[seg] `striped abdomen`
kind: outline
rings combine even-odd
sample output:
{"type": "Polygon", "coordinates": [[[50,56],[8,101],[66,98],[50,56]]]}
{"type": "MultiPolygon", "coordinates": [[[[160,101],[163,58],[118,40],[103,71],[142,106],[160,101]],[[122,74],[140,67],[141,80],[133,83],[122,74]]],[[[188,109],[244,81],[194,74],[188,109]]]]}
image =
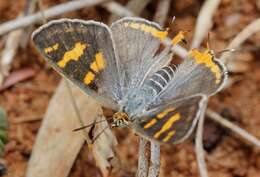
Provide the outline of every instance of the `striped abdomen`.
{"type": "Polygon", "coordinates": [[[149,77],[145,82],[144,86],[143,87],[131,90],[126,96],[126,98],[121,102],[122,106],[121,111],[127,113],[130,118],[130,119],[134,117],[139,115],[144,109],[146,109],[147,105],[150,104],[161,91],[164,90],[167,85],[173,77],[174,73],[174,70],[169,66],[167,66],[162,68],[149,77]]]}
{"type": "Polygon", "coordinates": [[[169,66],[166,66],[159,70],[151,76],[148,80],[146,84],[148,86],[153,90],[156,95],[160,93],[166,86],[173,77],[174,76],[174,72],[173,68],[169,66]]]}

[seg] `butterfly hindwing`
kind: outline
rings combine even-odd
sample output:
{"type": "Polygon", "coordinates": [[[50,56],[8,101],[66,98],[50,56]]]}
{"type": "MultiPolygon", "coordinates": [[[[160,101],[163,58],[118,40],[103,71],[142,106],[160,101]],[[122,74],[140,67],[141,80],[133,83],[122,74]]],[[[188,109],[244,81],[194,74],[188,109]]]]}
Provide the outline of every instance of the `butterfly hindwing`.
{"type": "Polygon", "coordinates": [[[41,27],[33,33],[32,38],[38,50],[53,67],[59,72],[75,84],[84,90],[86,93],[95,98],[102,104],[111,108],[116,108],[116,101],[121,96],[119,76],[119,67],[118,60],[115,54],[114,45],[111,35],[110,29],[105,25],[99,22],[78,20],[63,19],[61,20],[54,20],[41,27]]]}
{"type": "Polygon", "coordinates": [[[188,98],[181,99],[172,103],[166,104],[158,107],[150,111],[150,113],[143,118],[140,119],[140,122],[136,122],[134,125],[134,129],[135,129],[137,133],[142,134],[140,135],[148,138],[148,139],[157,141],[157,142],[173,144],[179,143],[186,139],[192,132],[195,126],[200,115],[202,106],[205,104],[206,96],[202,95],[195,95],[197,96],[192,96],[188,98]]]}
{"type": "Polygon", "coordinates": [[[177,99],[190,96],[196,94],[204,94],[210,96],[221,90],[227,78],[227,71],[225,67],[222,62],[216,59],[212,53],[208,50],[202,53],[195,49],[191,49],[189,56],[177,67],[173,78],[170,82],[165,92],[160,95],[159,99],[164,101],[166,100],[177,99]]]}

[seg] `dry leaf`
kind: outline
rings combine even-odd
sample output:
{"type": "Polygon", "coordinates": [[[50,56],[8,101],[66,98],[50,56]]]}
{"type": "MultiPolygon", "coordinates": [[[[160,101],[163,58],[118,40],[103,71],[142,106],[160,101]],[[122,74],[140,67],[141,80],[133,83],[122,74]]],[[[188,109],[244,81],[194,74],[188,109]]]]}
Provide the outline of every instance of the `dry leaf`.
{"type": "Polygon", "coordinates": [[[21,69],[14,71],[7,76],[2,86],[0,86],[0,92],[8,88],[17,83],[30,78],[34,76],[36,73],[34,69],[30,68],[25,68],[21,69]]]}
{"type": "MultiPolygon", "coordinates": [[[[65,177],[68,175],[77,155],[85,141],[85,131],[75,132],[72,130],[81,126],[77,117],[69,95],[68,90],[64,81],[62,81],[59,86],[50,103],[48,109],[44,118],[34,146],[31,158],[30,158],[26,174],[26,177],[44,177],[48,176],[65,177]]],[[[102,113],[100,106],[91,98],[74,86],[71,86],[73,95],[74,96],[81,115],[84,119],[84,124],[89,124],[93,122],[97,115],[102,113]]],[[[103,139],[103,136],[109,137],[113,134],[111,133],[102,134],[98,140],[97,143],[103,139]]],[[[110,144],[105,144],[103,148],[109,149],[110,144]]],[[[101,151],[94,149],[96,151],[101,151]]]]}

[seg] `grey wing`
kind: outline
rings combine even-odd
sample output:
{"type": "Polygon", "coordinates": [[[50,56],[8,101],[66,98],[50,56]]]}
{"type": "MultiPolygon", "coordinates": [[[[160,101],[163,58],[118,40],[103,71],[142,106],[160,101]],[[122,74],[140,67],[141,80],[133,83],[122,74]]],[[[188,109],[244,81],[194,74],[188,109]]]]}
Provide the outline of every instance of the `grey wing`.
{"type": "Polygon", "coordinates": [[[149,78],[146,83],[152,87],[155,91],[155,94],[151,103],[139,118],[137,118],[134,124],[136,131],[147,138],[161,142],[172,143],[177,143],[182,141],[188,137],[193,129],[201,113],[204,104],[205,107],[207,97],[215,93],[221,89],[227,77],[226,70],[222,63],[214,59],[214,56],[209,53],[197,53],[197,50],[193,50],[194,53],[181,64],[179,66],[175,71],[169,66],[162,68],[149,78]]]}
{"type": "Polygon", "coordinates": [[[199,118],[203,112],[204,106],[206,106],[206,101],[207,97],[204,95],[194,95],[189,97],[177,100],[173,100],[170,102],[162,104],[152,109],[133,123],[133,127],[136,132],[142,136],[148,139],[162,143],[175,144],[179,143],[183,141],[189,137],[193,131],[199,118]]]}
{"type": "Polygon", "coordinates": [[[34,32],[32,36],[32,39],[37,49],[52,66],[55,69],[79,87],[88,94],[96,99],[100,103],[113,109],[118,109],[117,101],[121,96],[118,60],[115,54],[114,47],[114,43],[112,39],[110,29],[104,24],[93,21],[86,21],[74,19],[62,19],[52,21],[41,27],[34,32]]]}
{"type": "Polygon", "coordinates": [[[221,90],[227,78],[227,72],[225,67],[220,61],[216,60],[212,54],[208,53],[199,53],[199,55],[196,55],[198,51],[194,49],[192,52],[195,56],[191,55],[187,58],[178,66],[173,74],[172,78],[164,89],[164,90],[160,92],[154,100],[154,106],[163,102],[167,102],[167,100],[177,99],[182,98],[188,97],[192,95],[198,94],[202,94],[210,96],[221,90]]]}
{"type": "Polygon", "coordinates": [[[169,52],[165,51],[158,54],[159,49],[162,41],[167,37],[168,32],[164,30],[157,24],[141,18],[136,18],[128,17],[117,21],[113,23],[111,27],[113,38],[115,42],[116,48],[116,52],[120,60],[121,66],[121,73],[123,78],[124,88],[124,93],[126,93],[134,88],[141,87],[146,77],[170,61],[171,55],[169,52]]]}

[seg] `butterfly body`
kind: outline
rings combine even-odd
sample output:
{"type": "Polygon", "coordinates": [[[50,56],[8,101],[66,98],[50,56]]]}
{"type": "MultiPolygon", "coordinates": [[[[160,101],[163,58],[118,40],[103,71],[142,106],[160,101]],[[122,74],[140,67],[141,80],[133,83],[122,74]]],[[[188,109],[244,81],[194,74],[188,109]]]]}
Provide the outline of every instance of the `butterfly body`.
{"type": "Polygon", "coordinates": [[[136,119],[134,118],[137,117],[145,111],[154,100],[158,94],[164,90],[167,86],[171,79],[173,78],[174,72],[173,68],[169,66],[167,66],[160,69],[151,76],[147,78],[142,86],[142,87],[135,88],[128,93],[125,97],[120,103],[121,107],[120,111],[126,112],[127,116],[128,114],[130,118],[130,120],[136,119]]]}
{"type": "MultiPolygon", "coordinates": [[[[171,60],[172,53],[167,46],[162,52],[158,52],[162,41],[166,39],[168,32],[162,28],[157,24],[141,18],[122,18],[112,24],[110,28],[106,25],[102,23],[93,21],[86,21],[75,19],[64,19],[51,21],[38,29],[33,33],[32,38],[37,49],[52,66],[57,71],[80,88],[87,94],[94,98],[102,105],[116,111],[113,117],[112,127],[129,127],[139,134],[149,139],[164,143],[176,144],[186,139],[191,133],[194,128],[199,117],[203,114],[202,109],[205,106],[207,98],[221,89],[227,77],[226,71],[224,66],[221,62],[217,61],[209,50],[202,53],[195,49],[191,50],[188,57],[178,66],[173,69],[169,64],[171,60]]],[[[172,45],[176,45],[177,41],[182,41],[181,34],[172,40],[172,45]]]]}
{"type": "Polygon", "coordinates": [[[132,119],[133,119],[144,110],[149,102],[151,102],[152,97],[154,94],[151,88],[144,88],[146,87],[138,89],[137,89],[130,93],[122,100],[121,104],[122,106],[120,111],[122,111],[128,114],[131,120],[132,119]]]}

